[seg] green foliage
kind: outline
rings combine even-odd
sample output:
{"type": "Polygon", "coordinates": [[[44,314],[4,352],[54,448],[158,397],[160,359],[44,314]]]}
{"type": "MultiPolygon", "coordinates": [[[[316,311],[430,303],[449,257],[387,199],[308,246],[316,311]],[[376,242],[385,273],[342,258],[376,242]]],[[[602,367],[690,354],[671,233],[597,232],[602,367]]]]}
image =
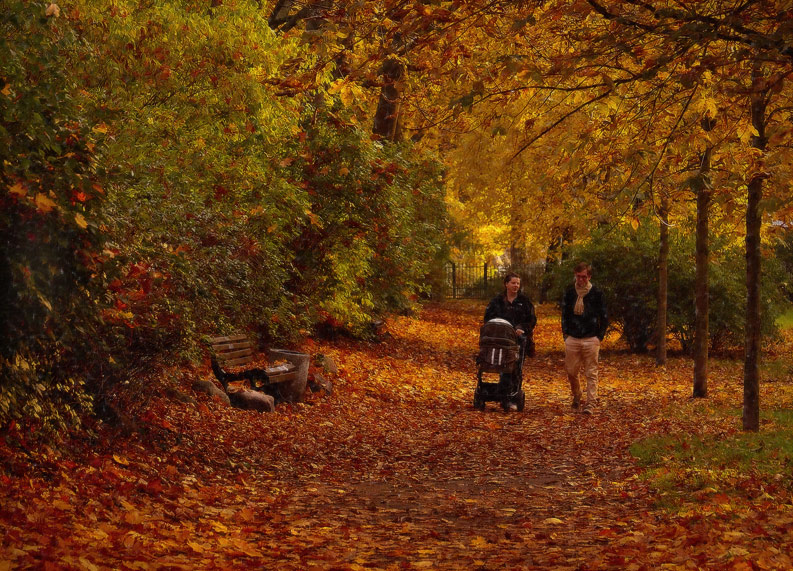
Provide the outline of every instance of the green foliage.
{"type": "Polygon", "coordinates": [[[789,299],[793,301],[793,230],[787,229],[781,231],[774,249],[775,255],[783,267],[784,271],[783,281],[785,292],[789,299]]]}
{"type": "Polygon", "coordinates": [[[103,240],[98,212],[104,197],[93,162],[100,135],[76,99],[77,85],[69,71],[69,62],[85,53],[69,24],[43,3],[3,1],[0,13],[0,198],[0,368],[0,425],[23,418],[54,431],[71,424],[89,402],[82,388],[90,355],[94,355],[102,282],[99,272],[103,240]]]}
{"type": "Polygon", "coordinates": [[[311,109],[293,153],[298,158],[290,167],[299,187],[306,189],[310,202],[299,234],[293,243],[295,276],[292,288],[313,302],[305,310],[312,314],[311,322],[322,322],[364,335],[373,317],[410,308],[416,295],[430,289],[424,278],[440,258],[445,227],[441,175],[437,163],[418,154],[408,145],[381,145],[352,124],[342,121],[336,113],[324,108],[311,109]]]}
{"type": "Polygon", "coordinates": [[[782,329],[793,329],[793,308],[791,308],[777,318],[777,325],[782,329]]]}
{"type": "MultiPolygon", "coordinates": [[[[618,327],[633,352],[646,351],[653,338],[657,313],[657,292],[658,288],[657,261],[659,247],[657,229],[651,220],[646,220],[635,230],[629,226],[595,231],[589,241],[571,249],[565,262],[555,268],[551,293],[557,299],[561,298],[562,288],[572,281],[572,267],[580,260],[590,261],[594,266],[593,280],[605,293],[611,322],[618,327]]],[[[712,238],[709,278],[710,293],[709,330],[711,348],[716,351],[739,345],[743,342],[745,315],[745,266],[743,252],[717,237],[712,238]]],[[[670,331],[680,342],[685,351],[692,347],[695,318],[694,290],[695,278],[694,235],[684,228],[671,228],[670,233],[670,248],[668,278],[668,304],[667,319],[670,331]]],[[[762,329],[765,336],[776,333],[776,318],[786,307],[781,288],[781,269],[776,259],[772,257],[764,259],[762,292],[763,300],[762,329]]]]}
{"type": "MultiPolygon", "coordinates": [[[[200,359],[202,335],[238,329],[258,334],[260,340],[285,342],[307,333],[318,323],[331,322],[363,335],[372,317],[407,309],[425,288],[424,277],[440,254],[445,222],[439,164],[406,146],[382,145],[317,102],[324,96],[320,85],[312,102],[279,96],[270,78],[297,54],[298,45],[271,33],[263,10],[253,1],[210,5],[167,0],[144,4],[77,0],[52,8],[28,2],[3,2],[0,54],[0,143],[3,150],[0,237],[4,246],[0,262],[2,337],[0,423],[25,419],[50,430],[76,421],[82,411],[119,393],[144,394],[145,374],[172,361],[200,359]]],[[[320,84],[329,80],[322,73],[313,75],[320,84]]]]}
{"type": "MultiPolygon", "coordinates": [[[[746,289],[745,254],[737,245],[730,245],[717,237],[712,239],[709,272],[709,328],[710,346],[714,352],[742,345],[744,338],[746,289]]],[[[668,322],[671,333],[679,340],[684,350],[689,350],[693,345],[695,311],[693,295],[695,279],[694,255],[684,253],[694,251],[694,237],[680,232],[675,232],[673,245],[674,251],[670,256],[668,305],[668,322]]],[[[761,318],[761,331],[765,337],[774,337],[778,331],[776,321],[787,305],[781,287],[781,268],[776,258],[766,256],[763,260],[761,290],[762,307],[761,318]]]]}
{"type": "Polygon", "coordinates": [[[593,265],[592,282],[604,291],[611,325],[618,327],[633,352],[645,351],[652,334],[655,320],[657,289],[657,276],[654,271],[658,250],[652,230],[646,225],[641,225],[636,232],[629,228],[596,231],[589,242],[572,248],[564,262],[554,267],[550,297],[560,301],[565,288],[573,282],[573,268],[578,261],[583,260],[593,265]]]}

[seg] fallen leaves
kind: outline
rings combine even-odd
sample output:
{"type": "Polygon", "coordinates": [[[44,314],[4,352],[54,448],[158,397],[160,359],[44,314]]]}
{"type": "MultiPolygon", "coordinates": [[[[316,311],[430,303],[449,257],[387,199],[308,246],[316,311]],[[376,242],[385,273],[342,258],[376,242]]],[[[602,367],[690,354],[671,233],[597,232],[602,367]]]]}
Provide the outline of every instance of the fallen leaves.
{"type": "MultiPolygon", "coordinates": [[[[665,369],[655,368],[650,357],[633,357],[614,351],[617,339],[606,339],[602,360],[601,408],[591,420],[570,411],[556,311],[541,305],[537,357],[526,363],[527,410],[509,415],[496,407],[473,411],[474,362],[481,307],[467,302],[428,306],[420,318],[402,317],[389,323],[390,336],[384,343],[313,342],[311,352],[330,356],[338,366],[333,396],[310,396],[305,404],[281,405],[275,414],[263,415],[223,407],[207,399],[194,407],[153,395],[146,438],[105,440],[102,431],[91,446],[76,444],[74,451],[46,450],[31,453],[35,461],[24,464],[7,440],[0,440],[3,492],[0,515],[6,534],[0,557],[18,568],[234,569],[445,569],[500,568],[545,569],[740,568],[750,563],[761,569],[791,568],[793,513],[789,499],[769,497],[760,482],[736,479],[747,491],[707,488],[691,494],[678,512],[662,510],[626,449],[638,438],[659,433],[729,430],[734,420],[721,415],[719,403],[740,402],[739,364],[714,363],[713,397],[706,403],[689,401],[690,366],[686,359],[672,359],[665,369]]],[[[768,388],[780,402],[791,397],[780,383],[768,388]]]]}

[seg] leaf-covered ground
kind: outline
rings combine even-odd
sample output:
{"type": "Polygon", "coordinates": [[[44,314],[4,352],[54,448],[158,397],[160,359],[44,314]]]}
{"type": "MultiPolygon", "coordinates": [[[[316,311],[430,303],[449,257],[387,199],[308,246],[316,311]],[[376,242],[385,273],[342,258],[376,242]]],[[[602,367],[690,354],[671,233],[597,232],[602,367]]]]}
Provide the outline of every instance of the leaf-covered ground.
{"type": "MultiPolygon", "coordinates": [[[[10,434],[0,444],[0,521],[4,530],[0,553],[0,569],[331,569],[783,569],[793,567],[793,502],[788,488],[736,473],[719,488],[680,490],[690,499],[672,510],[662,510],[663,496],[653,492],[627,448],[638,439],[655,434],[695,433],[731,435],[739,429],[741,419],[724,411],[741,407],[741,360],[711,362],[710,399],[691,401],[691,362],[675,357],[665,369],[655,368],[652,357],[627,355],[612,337],[604,345],[601,369],[601,407],[593,417],[573,412],[562,367],[563,348],[555,309],[542,306],[536,336],[538,354],[525,365],[526,411],[507,414],[492,402],[483,413],[472,408],[480,304],[452,302],[427,307],[418,318],[400,318],[389,322],[389,335],[383,343],[315,342],[303,349],[332,357],[340,369],[331,395],[312,395],[304,405],[281,405],[275,415],[230,409],[195,393],[195,405],[156,393],[146,420],[148,436],[106,442],[103,430],[66,450],[37,448],[21,456],[14,446],[22,436],[10,434]]],[[[789,383],[764,383],[762,402],[792,405],[789,383]]]]}

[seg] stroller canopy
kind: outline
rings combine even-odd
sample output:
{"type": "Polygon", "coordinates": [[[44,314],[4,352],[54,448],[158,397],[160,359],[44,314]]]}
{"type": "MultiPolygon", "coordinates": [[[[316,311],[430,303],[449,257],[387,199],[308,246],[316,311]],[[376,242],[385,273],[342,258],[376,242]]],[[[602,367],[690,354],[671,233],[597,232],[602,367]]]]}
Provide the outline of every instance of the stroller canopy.
{"type": "Polygon", "coordinates": [[[489,321],[482,325],[480,329],[480,346],[484,343],[491,343],[495,340],[498,345],[508,345],[513,344],[517,345],[518,340],[514,327],[506,320],[500,318],[496,318],[489,321]]]}

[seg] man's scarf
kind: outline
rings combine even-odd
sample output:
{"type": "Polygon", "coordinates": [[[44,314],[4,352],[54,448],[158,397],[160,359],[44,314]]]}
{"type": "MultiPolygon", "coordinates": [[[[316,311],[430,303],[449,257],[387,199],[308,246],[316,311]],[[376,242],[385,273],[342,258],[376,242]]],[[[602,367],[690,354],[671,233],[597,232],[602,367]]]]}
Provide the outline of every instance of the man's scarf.
{"type": "Polygon", "coordinates": [[[592,287],[591,281],[586,283],[588,284],[584,287],[579,287],[576,282],[575,288],[578,296],[574,308],[574,314],[579,315],[584,315],[584,297],[588,294],[592,287]]]}

